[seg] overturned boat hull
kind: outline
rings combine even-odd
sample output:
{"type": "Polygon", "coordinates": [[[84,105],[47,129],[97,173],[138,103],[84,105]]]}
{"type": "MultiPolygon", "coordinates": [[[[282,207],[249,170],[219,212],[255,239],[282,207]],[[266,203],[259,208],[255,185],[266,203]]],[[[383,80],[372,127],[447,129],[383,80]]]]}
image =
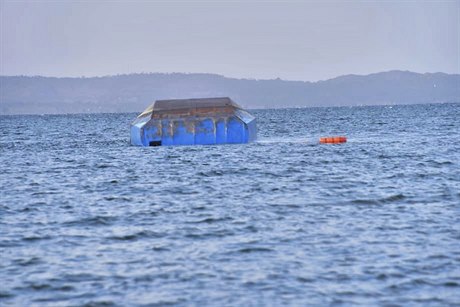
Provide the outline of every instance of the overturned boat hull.
{"type": "Polygon", "coordinates": [[[243,109],[229,98],[206,98],[200,99],[158,100],[137,117],[131,124],[131,144],[141,146],[195,145],[248,143],[255,140],[257,136],[256,118],[243,109]]]}

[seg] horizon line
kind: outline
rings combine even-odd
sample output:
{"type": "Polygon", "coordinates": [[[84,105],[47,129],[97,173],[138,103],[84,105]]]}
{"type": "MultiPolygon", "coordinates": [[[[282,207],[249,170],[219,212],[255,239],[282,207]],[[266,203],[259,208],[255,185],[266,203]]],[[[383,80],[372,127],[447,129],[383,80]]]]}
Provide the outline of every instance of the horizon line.
{"type": "MultiPolygon", "coordinates": [[[[432,105],[455,104],[460,104],[460,102],[450,101],[446,101],[444,102],[436,102],[416,103],[412,104],[390,103],[385,103],[372,105],[368,104],[350,105],[342,105],[320,106],[322,105],[314,106],[298,106],[276,107],[266,107],[244,108],[247,110],[257,111],[278,110],[306,109],[319,108],[354,108],[377,107],[402,107],[411,106],[432,105]]],[[[139,114],[142,110],[126,112],[96,112],[56,113],[0,113],[0,116],[55,116],[78,115],[90,115],[113,114],[139,114]]]]}
{"type": "Polygon", "coordinates": [[[189,75],[211,75],[221,77],[228,79],[244,80],[259,81],[274,81],[297,82],[314,83],[326,81],[348,76],[359,76],[364,77],[379,74],[396,72],[409,73],[421,75],[427,75],[442,74],[452,76],[460,76],[460,73],[448,73],[439,71],[435,72],[417,72],[408,70],[392,69],[393,70],[388,70],[363,74],[356,74],[352,73],[340,75],[326,79],[322,79],[315,81],[301,80],[287,79],[283,79],[278,77],[270,79],[259,78],[241,77],[229,77],[222,74],[217,73],[205,72],[141,72],[121,73],[113,75],[77,76],[60,76],[38,75],[4,75],[0,74],[0,77],[19,77],[34,78],[38,77],[42,78],[65,79],[82,79],[103,78],[124,76],[137,75],[152,75],[156,74],[161,75],[172,75],[176,74],[189,75]]]}

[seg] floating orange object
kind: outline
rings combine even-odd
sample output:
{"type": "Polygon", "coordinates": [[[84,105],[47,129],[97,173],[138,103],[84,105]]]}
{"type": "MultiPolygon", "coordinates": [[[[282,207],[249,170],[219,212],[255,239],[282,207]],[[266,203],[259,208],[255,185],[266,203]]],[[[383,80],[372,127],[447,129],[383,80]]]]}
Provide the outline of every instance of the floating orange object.
{"type": "Polygon", "coordinates": [[[347,142],[347,138],[344,136],[334,136],[332,137],[321,137],[319,141],[322,144],[330,143],[331,144],[336,144],[343,143],[347,142]]]}

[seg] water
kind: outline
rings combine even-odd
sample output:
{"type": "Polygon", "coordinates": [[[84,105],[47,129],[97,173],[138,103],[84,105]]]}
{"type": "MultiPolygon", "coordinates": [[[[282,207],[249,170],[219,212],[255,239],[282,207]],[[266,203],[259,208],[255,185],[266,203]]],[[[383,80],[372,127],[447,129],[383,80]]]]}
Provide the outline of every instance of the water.
{"type": "Polygon", "coordinates": [[[460,302],[460,104],[409,106],[299,109],[254,111],[258,119],[259,142],[247,145],[142,148],[129,146],[129,123],[136,114],[103,114],[47,116],[0,116],[0,249],[0,305],[34,306],[105,305],[281,305],[345,304],[454,305],[460,302]],[[319,136],[347,135],[350,142],[340,145],[317,145],[319,136]]]}

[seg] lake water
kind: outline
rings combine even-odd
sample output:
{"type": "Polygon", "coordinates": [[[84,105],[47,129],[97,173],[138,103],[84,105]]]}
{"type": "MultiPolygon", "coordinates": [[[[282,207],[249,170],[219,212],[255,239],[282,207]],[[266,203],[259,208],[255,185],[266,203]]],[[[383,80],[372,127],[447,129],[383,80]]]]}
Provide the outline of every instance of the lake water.
{"type": "Polygon", "coordinates": [[[460,104],[266,110],[251,111],[258,118],[259,142],[245,145],[167,147],[142,148],[129,146],[129,123],[137,114],[106,114],[39,116],[0,116],[0,305],[30,306],[193,305],[323,305],[328,304],[449,305],[460,304],[460,104]],[[318,144],[319,136],[346,135],[349,142],[340,145],[318,144]]]}

